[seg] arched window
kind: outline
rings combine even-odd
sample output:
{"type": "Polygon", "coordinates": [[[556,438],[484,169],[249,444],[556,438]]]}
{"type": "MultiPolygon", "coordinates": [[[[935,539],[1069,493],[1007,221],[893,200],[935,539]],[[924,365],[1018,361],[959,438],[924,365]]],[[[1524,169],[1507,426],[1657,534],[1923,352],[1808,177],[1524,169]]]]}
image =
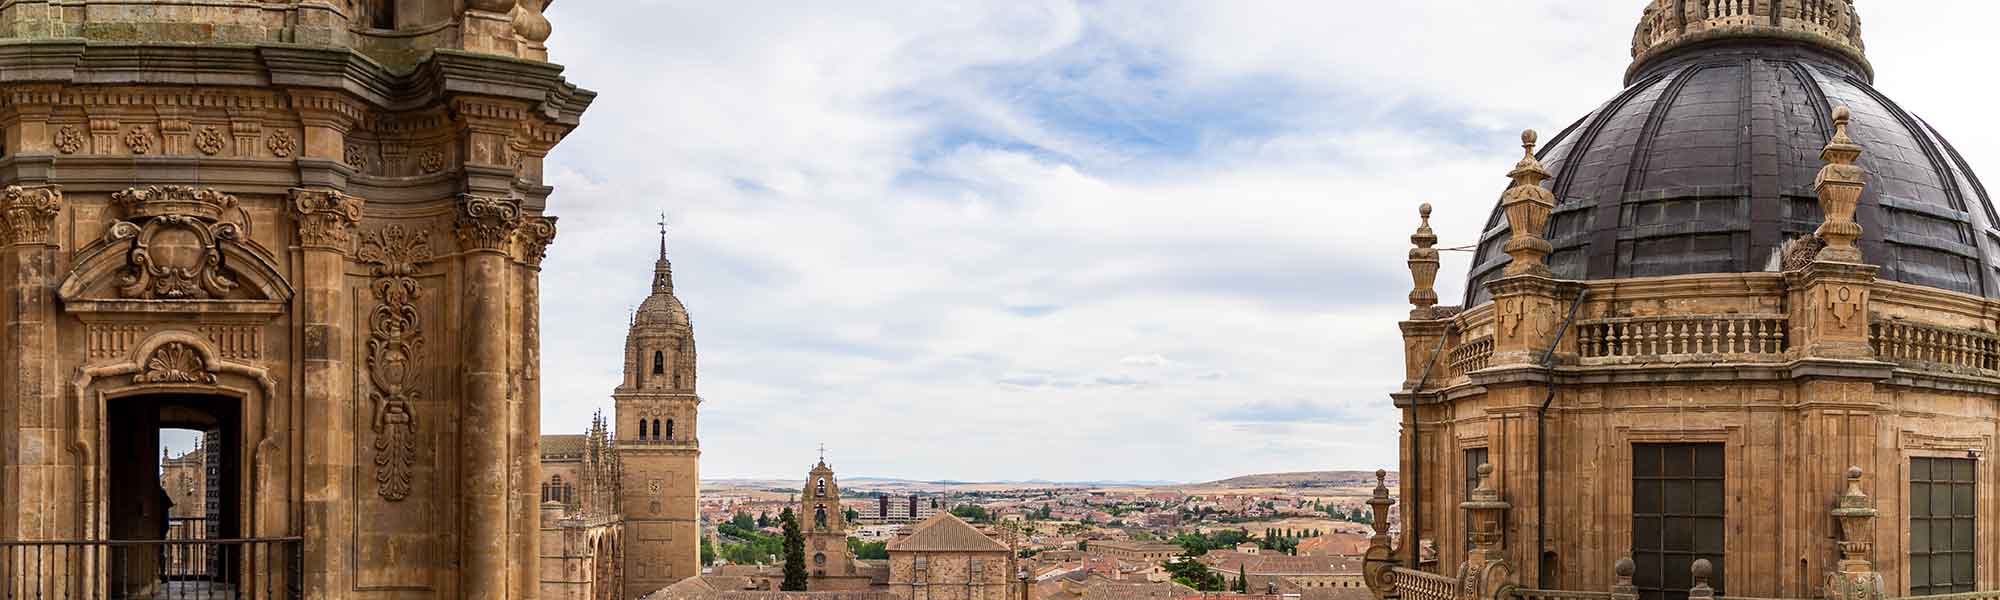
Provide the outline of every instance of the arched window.
{"type": "Polygon", "coordinates": [[[816,487],[816,496],[825,496],[827,492],[827,485],[825,477],[822,477],[817,480],[816,487]]]}
{"type": "Polygon", "coordinates": [[[653,360],[653,364],[652,373],[656,375],[663,374],[664,372],[664,357],[663,352],[656,351],[653,360]]]}
{"type": "Polygon", "coordinates": [[[665,440],[670,441],[675,440],[675,431],[674,422],[671,418],[666,421],[666,427],[665,440]]]}
{"type": "Polygon", "coordinates": [[[677,372],[673,376],[673,386],[675,389],[679,389],[683,388],[682,382],[682,378],[681,374],[677,372]]]}
{"type": "Polygon", "coordinates": [[[659,419],[653,419],[652,424],[652,435],[651,439],[654,441],[661,441],[661,428],[659,419]]]}
{"type": "Polygon", "coordinates": [[[647,438],[648,433],[646,420],[643,418],[638,419],[638,427],[636,439],[643,441],[647,438]]]}

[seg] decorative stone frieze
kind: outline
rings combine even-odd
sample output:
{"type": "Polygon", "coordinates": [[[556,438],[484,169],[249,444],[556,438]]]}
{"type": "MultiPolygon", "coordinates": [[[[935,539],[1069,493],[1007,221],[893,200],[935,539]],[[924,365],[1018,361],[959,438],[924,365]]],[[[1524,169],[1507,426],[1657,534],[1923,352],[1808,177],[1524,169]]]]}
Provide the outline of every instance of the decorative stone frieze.
{"type": "Polygon", "coordinates": [[[143,370],[132,378],[135,384],[187,383],[208,385],[216,383],[216,378],[200,354],[194,347],[182,342],[170,342],[155,348],[143,365],[143,370]]]}
{"type": "Polygon", "coordinates": [[[299,220],[298,224],[301,244],[306,246],[328,248],[345,252],[351,243],[353,229],[363,216],[362,209],[364,202],[361,198],[331,190],[307,189],[293,189],[291,193],[293,208],[299,220]]]}
{"type": "Polygon", "coordinates": [[[194,142],[195,148],[205,155],[219,155],[226,147],[226,142],[222,134],[216,127],[207,126],[200,129],[195,136],[194,142]]]}
{"type": "Polygon", "coordinates": [[[58,128],[52,145],[62,154],[74,154],[83,149],[83,140],[82,133],[75,125],[64,125],[58,128]]]}
{"type": "Polygon", "coordinates": [[[141,125],[134,125],[125,132],[123,140],[130,153],[137,155],[143,155],[149,153],[153,148],[153,139],[145,126],[141,125]]]}
{"type": "Polygon", "coordinates": [[[51,235],[55,219],[64,205],[62,191],[56,186],[7,186],[0,194],[0,201],[4,201],[3,207],[9,240],[15,244],[48,244],[54,241],[51,235]]]}
{"type": "Polygon", "coordinates": [[[519,200],[508,198],[495,198],[467,194],[460,197],[454,231],[461,249],[470,252],[505,252],[522,220],[519,200]]]}
{"type": "Polygon", "coordinates": [[[271,133],[266,143],[266,147],[275,158],[289,158],[296,150],[296,144],[293,137],[288,131],[278,130],[271,133]]]}

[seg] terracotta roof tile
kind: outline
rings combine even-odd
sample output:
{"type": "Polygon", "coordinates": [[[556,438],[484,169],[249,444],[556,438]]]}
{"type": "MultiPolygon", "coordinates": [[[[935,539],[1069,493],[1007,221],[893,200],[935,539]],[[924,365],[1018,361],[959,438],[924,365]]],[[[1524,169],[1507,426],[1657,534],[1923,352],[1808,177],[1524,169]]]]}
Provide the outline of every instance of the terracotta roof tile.
{"type": "Polygon", "coordinates": [[[941,512],[914,527],[908,534],[889,542],[887,547],[888,551],[924,552],[1009,552],[1008,547],[988,537],[955,516],[941,512]]]}

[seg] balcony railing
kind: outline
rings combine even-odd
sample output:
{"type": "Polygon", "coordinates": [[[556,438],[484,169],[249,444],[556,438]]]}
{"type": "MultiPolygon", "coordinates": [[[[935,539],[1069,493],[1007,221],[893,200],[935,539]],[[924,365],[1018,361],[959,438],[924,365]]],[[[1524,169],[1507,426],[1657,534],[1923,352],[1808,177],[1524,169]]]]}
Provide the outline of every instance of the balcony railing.
{"type": "Polygon", "coordinates": [[[1494,341],[1492,336],[1485,336],[1463,341],[1450,352],[1447,380],[1486,368],[1489,364],[1494,350],[1494,341]]]}
{"type": "Polygon", "coordinates": [[[1401,567],[1391,568],[1392,581],[1399,597],[1405,600],[1455,600],[1457,596],[1456,588],[1457,583],[1454,578],[1418,570],[1401,567]]]}
{"type": "Polygon", "coordinates": [[[0,541],[0,600],[59,598],[85,600],[178,600],[183,599],[254,600],[301,598],[302,543],[300,537],[246,539],[110,541],[100,540],[0,541]]]}
{"type": "Polygon", "coordinates": [[[1582,322],[1579,326],[1579,349],[1582,357],[1588,359],[1606,358],[1679,360],[1769,358],[1788,350],[1788,317],[1781,315],[1726,314],[1722,315],[1686,315],[1606,319],[1582,322]]]}

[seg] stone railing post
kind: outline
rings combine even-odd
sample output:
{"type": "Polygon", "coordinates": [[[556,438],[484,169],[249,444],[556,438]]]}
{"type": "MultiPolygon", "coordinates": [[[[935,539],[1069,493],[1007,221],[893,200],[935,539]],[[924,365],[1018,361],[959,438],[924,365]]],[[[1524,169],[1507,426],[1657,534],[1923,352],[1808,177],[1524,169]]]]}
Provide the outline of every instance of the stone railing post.
{"type": "Polygon", "coordinates": [[[1395,558],[1393,538],[1389,533],[1389,510],[1396,502],[1389,494],[1386,484],[1386,470],[1376,470],[1377,485],[1372,495],[1366,502],[1371,508],[1372,523],[1375,534],[1370,539],[1370,545],[1364,556],[1364,576],[1369,589],[1378,599],[1397,596],[1391,570],[1400,563],[1395,558]]]}
{"type": "Polygon", "coordinates": [[[1848,485],[1846,490],[1838,499],[1832,513],[1838,523],[1839,530],[1838,547],[1840,558],[1835,571],[1829,573],[1824,592],[1827,600],[1879,600],[1885,597],[1885,588],[1882,575],[1875,570],[1870,559],[1874,534],[1874,523],[1877,513],[1872,501],[1859,487],[1863,471],[1858,467],[1850,467],[1846,474],[1848,485]]]}
{"type": "Polygon", "coordinates": [[[1616,600],[1630,600],[1638,597],[1638,591],[1633,581],[1633,577],[1636,570],[1636,563],[1629,557],[1622,557],[1614,564],[1614,571],[1616,578],[1616,583],[1611,587],[1610,592],[1616,600]]]}
{"type": "Polygon", "coordinates": [[[1787,276],[1792,290],[1794,345],[1804,356],[1849,359],[1873,358],[1868,336],[1871,288],[1879,268],[1864,262],[1860,249],[1853,244],[1863,230],[1853,219],[1858,200],[1865,188],[1867,172],[1854,162],[1863,151],[1847,134],[1851,113],[1846,107],[1838,107],[1833,114],[1836,131],[1822,154],[1826,164],[1818,175],[1816,186],[1824,220],[1814,235],[1825,245],[1801,270],[1787,276]]]}
{"type": "Polygon", "coordinates": [[[1711,562],[1706,558],[1697,560],[1692,564],[1691,573],[1695,584],[1689,591],[1689,600],[1711,600],[1716,597],[1716,592],[1710,584],[1713,568],[1711,562]]]}
{"type": "Polygon", "coordinates": [[[1490,464],[1482,464],[1478,467],[1479,487],[1473,491],[1469,500],[1460,504],[1471,526],[1471,550],[1459,571],[1459,597],[1463,600],[1494,600],[1507,594],[1508,589],[1517,585],[1513,566],[1506,560],[1503,539],[1506,511],[1512,507],[1492,483],[1494,467],[1490,464]]]}

